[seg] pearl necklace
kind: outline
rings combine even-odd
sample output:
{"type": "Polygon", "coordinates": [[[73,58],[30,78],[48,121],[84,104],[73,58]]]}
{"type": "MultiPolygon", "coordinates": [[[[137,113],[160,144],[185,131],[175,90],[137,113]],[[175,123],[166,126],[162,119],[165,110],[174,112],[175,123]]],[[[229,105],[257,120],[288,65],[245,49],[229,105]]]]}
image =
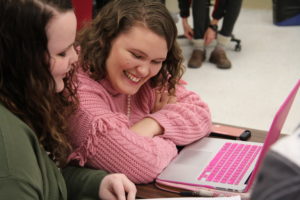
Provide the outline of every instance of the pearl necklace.
{"type": "Polygon", "coordinates": [[[128,95],[127,98],[127,117],[130,118],[131,112],[131,95],[128,95]]]}

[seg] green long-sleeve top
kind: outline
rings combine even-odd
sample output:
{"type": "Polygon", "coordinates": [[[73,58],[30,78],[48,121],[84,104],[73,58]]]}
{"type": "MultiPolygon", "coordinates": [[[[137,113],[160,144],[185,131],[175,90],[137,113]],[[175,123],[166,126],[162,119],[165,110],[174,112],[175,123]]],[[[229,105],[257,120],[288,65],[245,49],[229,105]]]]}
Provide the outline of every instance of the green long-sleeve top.
{"type": "Polygon", "coordinates": [[[104,171],[75,167],[68,167],[60,171],[52,160],[48,157],[47,153],[41,148],[35,133],[22,121],[2,105],[0,103],[0,200],[64,200],[68,199],[77,200],[85,200],[98,199],[98,192],[101,181],[106,174],[104,171]]]}

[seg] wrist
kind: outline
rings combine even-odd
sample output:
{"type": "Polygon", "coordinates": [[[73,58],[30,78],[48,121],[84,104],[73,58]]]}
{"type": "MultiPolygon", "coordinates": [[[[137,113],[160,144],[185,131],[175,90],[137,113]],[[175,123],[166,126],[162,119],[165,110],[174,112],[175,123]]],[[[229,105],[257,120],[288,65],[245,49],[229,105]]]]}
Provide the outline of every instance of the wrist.
{"type": "Polygon", "coordinates": [[[207,26],[215,32],[218,32],[218,25],[216,24],[210,24],[207,26]]]}
{"type": "Polygon", "coordinates": [[[214,25],[218,25],[218,21],[220,21],[216,19],[212,19],[210,23],[210,24],[214,25]]]}
{"type": "Polygon", "coordinates": [[[163,133],[163,129],[161,125],[154,119],[149,117],[147,117],[134,124],[134,125],[129,129],[139,135],[149,137],[153,137],[157,135],[161,135],[163,133]]]}
{"type": "Polygon", "coordinates": [[[188,18],[182,18],[182,23],[187,24],[188,22],[188,18]]]}

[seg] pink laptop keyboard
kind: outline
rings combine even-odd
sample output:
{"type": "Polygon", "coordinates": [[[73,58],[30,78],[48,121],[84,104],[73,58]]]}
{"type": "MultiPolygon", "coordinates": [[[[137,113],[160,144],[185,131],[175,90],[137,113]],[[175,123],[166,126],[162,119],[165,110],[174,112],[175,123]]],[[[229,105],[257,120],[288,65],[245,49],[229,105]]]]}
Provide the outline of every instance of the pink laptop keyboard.
{"type": "Polygon", "coordinates": [[[206,179],[206,181],[222,183],[235,184],[235,185],[239,184],[241,180],[247,171],[253,161],[260,152],[263,146],[252,145],[248,144],[240,144],[227,142],[223,146],[198,178],[198,180],[206,179]]]}

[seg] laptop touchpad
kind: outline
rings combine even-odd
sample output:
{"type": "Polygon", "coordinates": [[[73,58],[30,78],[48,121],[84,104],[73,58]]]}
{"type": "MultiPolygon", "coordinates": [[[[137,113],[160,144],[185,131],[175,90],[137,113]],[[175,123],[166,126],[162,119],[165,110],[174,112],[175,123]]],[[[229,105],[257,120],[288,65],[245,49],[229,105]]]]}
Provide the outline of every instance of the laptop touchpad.
{"type": "Polygon", "coordinates": [[[187,150],[180,152],[180,153],[176,158],[174,161],[176,164],[193,165],[200,167],[199,166],[204,164],[210,161],[212,156],[213,156],[213,153],[205,151],[193,150],[187,150]]]}

